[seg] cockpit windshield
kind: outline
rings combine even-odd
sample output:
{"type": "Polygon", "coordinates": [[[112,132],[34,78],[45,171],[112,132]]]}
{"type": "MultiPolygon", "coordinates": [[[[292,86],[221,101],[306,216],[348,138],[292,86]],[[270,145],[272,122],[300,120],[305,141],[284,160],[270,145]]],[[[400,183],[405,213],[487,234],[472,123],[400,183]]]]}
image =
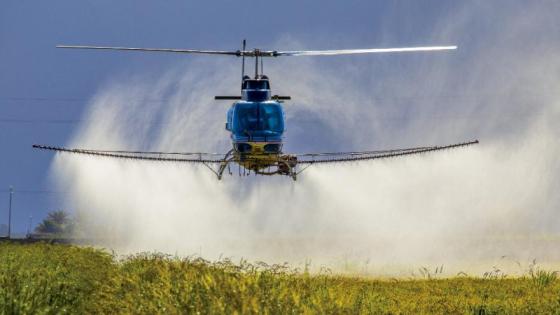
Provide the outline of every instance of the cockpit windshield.
{"type": "Polygon", "coordinates": [[[279,104],[273,103],[269,104],[265,103],[238,103],[235,108],[234,119],[234,132],[239,133],[255,131],[269,131],[282,133],[284,129],[282,110],[279,104]]]}
{"type": "Polygon", "coordinates": [[[243,89],[253,89],[257,90],[262,89],[270,89],[270,85],[268,80],[245,80],[243,83],[243,89]]]}

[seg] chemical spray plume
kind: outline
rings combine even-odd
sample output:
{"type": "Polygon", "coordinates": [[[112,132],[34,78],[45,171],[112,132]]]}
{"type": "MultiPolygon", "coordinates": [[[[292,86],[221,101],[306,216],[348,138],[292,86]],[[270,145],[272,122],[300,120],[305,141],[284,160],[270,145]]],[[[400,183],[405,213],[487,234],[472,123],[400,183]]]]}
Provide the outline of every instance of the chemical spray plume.
{"type": "MultiPolygon", "coordinates": [[[[275,262],[305,263],[386,274],[408,272],[420,266],[446,265],[449,272],[486,270],[504,255],[510,260],[554,263],[560,258],[550,247],[558,244],[560,174],[558,138],[560,113],[560,63],[556,16],[559,5],[553,10],[542,5],[530,5],[522,10],[499,10],[494,3],[473,2],[444,19],[450,26],[434,33],[431,40],[449,42],[456,40],[467,42],[457,54],[404,56],[349,61],[362,65],[330,68],[328,59],[282,60],[266,66],[276,93],[291,94],[294,101],[286,106],[288,124],[285,151],[321,151],[371,149],[451,143],[477,137],[482,141],[479,146],[433,154],[348,165],[310,167],[296,183],[287,178],[227,177],[219,182],[206,168],[188,165],[125,161],[59,154],[52,168],[59,185],[72,192],[67,202],[81,220],[81,234],[121,253],[154,251],[216,259],[221,256],[275,262]],[[473,35],[470,22],[474,19],[491,30],[473,35]],[[499,30],[490,26],[503,25],[499,30]]],[[[117,80],[98,92],[91,102],[86,121],[69,146],[83,148],[226,152],[230,145],[223,125],[228,104],[214,103],[213,94],[237,90],[237,68],[230,63],[212,60],[204,64],[189,61],[164,74],[156,81],[145,79],[117,80]]],[[[287,37],[278,42],[278,46],[298,46],[298,41],[287,37]]]]}

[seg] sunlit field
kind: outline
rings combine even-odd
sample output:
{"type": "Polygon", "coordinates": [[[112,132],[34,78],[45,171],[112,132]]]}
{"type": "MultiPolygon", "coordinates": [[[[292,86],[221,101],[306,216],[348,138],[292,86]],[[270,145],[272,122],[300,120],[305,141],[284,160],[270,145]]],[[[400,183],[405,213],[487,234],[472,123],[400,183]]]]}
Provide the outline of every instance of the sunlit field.
{"type": "Polygon", "coordinates": [[[304,270],[294,270],[288,266],[226,261],[210,262],[195,258],[179,258],[156,254],[139,254],[122,258],[100,250],[75,246],[39,243],[31,244],[16,244],[5,242],[0,244],[0,314],[122,313],[151,314],[164,313],[239,314],[256,313],[263,314],[310,313],[343,314],[413,313],[518,314],[560,314],[560,285],[555,272],[534,269],[524,276],[513,278],[496,273],[489,273],[480,278],[460,276],[442,279],[427,271],[417,279],[395,279],[383,280],[335,275],[327,271],[312,274],[304,270]]]}

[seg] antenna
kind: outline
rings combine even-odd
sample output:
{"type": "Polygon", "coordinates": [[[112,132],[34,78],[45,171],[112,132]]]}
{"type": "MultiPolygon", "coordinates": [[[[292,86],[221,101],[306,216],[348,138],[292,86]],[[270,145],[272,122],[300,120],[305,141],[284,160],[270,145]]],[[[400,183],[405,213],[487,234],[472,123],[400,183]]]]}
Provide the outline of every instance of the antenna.
{"type": "Polygon", "coordinates": [[[246,43],[246,39],[243,39],[242,46],[241,57],[242,55],[242,83],[245,75],[245,55],[246,43]]]}

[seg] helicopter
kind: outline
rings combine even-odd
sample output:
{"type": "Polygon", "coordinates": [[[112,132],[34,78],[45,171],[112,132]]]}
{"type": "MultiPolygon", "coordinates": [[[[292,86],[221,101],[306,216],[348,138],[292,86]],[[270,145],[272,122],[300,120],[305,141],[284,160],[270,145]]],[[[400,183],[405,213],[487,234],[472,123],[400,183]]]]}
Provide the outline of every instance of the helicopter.
{"type": "Polygon", "coordinates": [[[221,180],[226,170],[232,176],[231,165],[237,163],[239,175],[262,175],[266,176],[281,175],[290,177],[295,181],[300,173],[312,165],[364,161],[409,155],[454,148],[477,144],[478,140],[438,146],[427,146],[401,149],[349,152],[337,152],[293,154],[283,152],[285,124],[285,114],[282,103],[291,100],[291,96],[275,95],[271,93],[270,79],[262,71],[264,58],[291,56],[324,56],[381,53],[399,53],[445,51],[455,50],[458,46],[436,46],[326,50],[292,51],[262,50],[257,48],[246,50],[246,40],[242,40],[242,50],[221,51],[217,50],[118,47],[102,46],[61,45],[56,48],[156,52],[164,52],[194,54],[223,55],[241,57],[241,94],[233,96],[215,96],[215,100],[230,100],[234,101],[227,112],[225,128],[230,134],[232,148],[225,153],[179,152],[127,151],[89,149],[78,149],[34,144],[33,148],[61,152],[114,158],[202,164],[209,169],[221,180]],[[254,58],[254,77],[245,74],[245,58],[254,58]]]}

